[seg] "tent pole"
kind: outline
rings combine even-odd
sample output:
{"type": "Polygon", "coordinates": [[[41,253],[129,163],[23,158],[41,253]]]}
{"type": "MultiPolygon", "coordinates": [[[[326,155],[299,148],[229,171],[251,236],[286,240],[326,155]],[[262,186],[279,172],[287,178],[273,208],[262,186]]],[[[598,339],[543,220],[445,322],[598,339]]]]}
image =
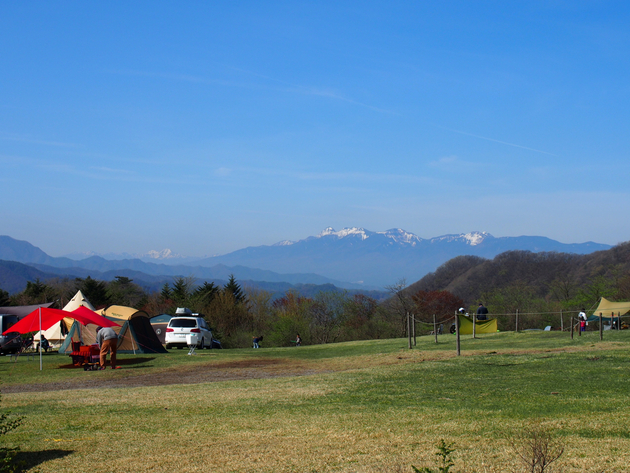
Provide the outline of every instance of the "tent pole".
{"type": "Polygon", "coordinates": [[[41,307],[39,307],[39,345],[40,371],[44,370],[43,369],[42,354],[42,340],[41,319],[41,307]]]}
{"type": "Polygon", "coordinates": [[[136,355],[135,346],[133,339],[134,337],[133,338],[134,333],[132,333],[131,328],[131,323],[129,323],[129,332],[131,336],[130,338],[132,343],[132,347],[134,354],[135,355],[136,355]]]}

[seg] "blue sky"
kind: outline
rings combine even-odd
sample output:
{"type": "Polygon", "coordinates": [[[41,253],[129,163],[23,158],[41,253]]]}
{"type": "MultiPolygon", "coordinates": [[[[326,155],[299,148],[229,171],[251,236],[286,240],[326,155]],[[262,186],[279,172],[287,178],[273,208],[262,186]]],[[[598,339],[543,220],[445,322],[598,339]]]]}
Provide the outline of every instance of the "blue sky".
{"type": "Polygon", "coordinates": [[[400,227],[423,238],[479,230],[498,236],[543,235],[566,243],[590,241],[613,244],[630,239],[629,151],[630,99],[630,6],[624,2],[455,2],[3,2],[0,18],[0,207],[0,233],[31,242],[53,256],[84,251],[139,253],[166,248],[190,256],[221,254],[241,248],[316,235],[326,227],[360,226],[375,232],[400,227]]]}

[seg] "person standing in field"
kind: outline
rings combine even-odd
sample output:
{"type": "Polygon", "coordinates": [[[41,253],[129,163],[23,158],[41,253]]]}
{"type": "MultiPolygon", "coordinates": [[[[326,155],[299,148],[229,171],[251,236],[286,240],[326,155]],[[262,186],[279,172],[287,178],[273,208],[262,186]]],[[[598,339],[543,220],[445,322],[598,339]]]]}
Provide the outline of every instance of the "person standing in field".
{"type": "Polygon", "coordinates": [[[296,336],[296,342],[295,340],[296,346],[301,346],[301,342],[302,340],[299,333],[296,336]]]}
{"type": "Polygon", "coordinates": [[[583,332],[585,331],[586,323],[587,319],[586,315],[585,310],[586,309],[582,308],[580,313],[578,314],[578,318],[580,322],[580,331],[583,332]]]}
{"type": "Polygon", "coordinates": [[[116,356],[118,337],[115,331],[110,327],[103,328],[99,326],[97,329],[97,333],[96,340],[100,348],[100,370],[104,370],[106,367],[107,354],[110,353],[110,362],[112,369],[117,369],[121,368],[116,365],[116,356]]]}

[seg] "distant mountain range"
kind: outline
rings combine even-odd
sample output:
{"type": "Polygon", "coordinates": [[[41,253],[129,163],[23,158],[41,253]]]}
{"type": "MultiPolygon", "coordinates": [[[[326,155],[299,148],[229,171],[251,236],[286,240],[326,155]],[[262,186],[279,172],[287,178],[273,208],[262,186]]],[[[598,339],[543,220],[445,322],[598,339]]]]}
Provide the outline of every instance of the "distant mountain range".
{"type": "Polygon", "coordinates": [[[383,232],[374,232],[359,228],[346,228],[340,231],[328,228],[318,235],[297,241],[284,241],[268,246],[249,247],[224,255],[205,258],[183,258],[167,250],[145,255],[141,258],[121,258],[111,254],[108,259],[94,255],[86,258],[52,257],[29,243],[0,235],[0,260],[13,261],[30,265],[43,273],[61,276],[82,277],[89,276],[110,281],[116,276],[125,276],[144,281],[162,280],[176,276],[193,276],[201,280],[227,280],[232,273],[239,280],[262,281],[269,283],[308,284],[329,284],[350,289],[379,289],[405,278],[411,284],[452,258],[461,255],[472,255],[490,258],[509,250],[525,250],[535,252],[560,252],[582,254],[609,249],[610,245],[594,243],[564,244],[544,237],[530,236],[496,238],[485,232],[475,232],[424,239],[401,229],[394,229],[383,232]]]}
{"type": "Polygon", "coordinates": [[[235,265],[262,268],[281,273],[292,271],[299,267],[301,271],[318,274],[339,280],[369,286],[384,287],[404,278],[409,282],[414,282],[452,258],[461,255],[473,255],[490,258],[509,250],[525,250],[535,252],[560,252],[586,254],[601,250],[609,249],[610,245],[589,242],[578,244],[565,244],[544,237],[528,236],[496,238],[485,232],[475,232],[424,239],[401,229],[394,229],[383,232],[374,232],[359,228],[346,228],[340,231],[328,228],[319,234],[296,242],[284,241],[271,246],[248,247],[225,255],[207,258],[196,263],[201,266],[211,266],[216,264],[235,265]]]}

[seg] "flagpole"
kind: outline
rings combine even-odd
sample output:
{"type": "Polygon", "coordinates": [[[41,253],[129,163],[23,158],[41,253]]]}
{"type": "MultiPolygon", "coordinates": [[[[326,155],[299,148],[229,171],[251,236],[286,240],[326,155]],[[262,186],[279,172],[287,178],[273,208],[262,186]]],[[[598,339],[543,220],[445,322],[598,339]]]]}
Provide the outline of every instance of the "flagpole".
{"type": "Polygon", "coordinates": [[[41,320],[41,305],[39,308],[39,337],[40,337],[39,342],[39,346],[40,364],[40,372],[43,368],[42,361],[42,339],[41,320]]]}

